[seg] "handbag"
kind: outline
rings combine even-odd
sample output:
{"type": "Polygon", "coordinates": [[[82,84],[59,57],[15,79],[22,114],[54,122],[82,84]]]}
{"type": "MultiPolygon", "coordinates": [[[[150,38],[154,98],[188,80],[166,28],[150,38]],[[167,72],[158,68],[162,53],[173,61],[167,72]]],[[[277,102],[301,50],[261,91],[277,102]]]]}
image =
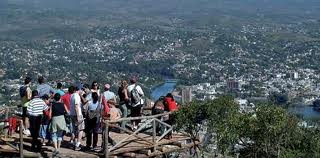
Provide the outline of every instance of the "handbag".
{"type": "Polygon", "coordinates": [[[95,110],[88,110],[87,113],[87,118],[92,119],[96,117],[98,117],[96,118],[100,117],[100,110],[99,112],[98,108],[101,104],[99,101],[98,105],[95,110]]]}
{"type": "Polygon", "coordinates": [[[44,113],[44,117],[45,117],[49,120],[51,120],[52,116],[50,111],[52,110],[50,109],[46,110],[44,110],[43,113],[44,113]]]}

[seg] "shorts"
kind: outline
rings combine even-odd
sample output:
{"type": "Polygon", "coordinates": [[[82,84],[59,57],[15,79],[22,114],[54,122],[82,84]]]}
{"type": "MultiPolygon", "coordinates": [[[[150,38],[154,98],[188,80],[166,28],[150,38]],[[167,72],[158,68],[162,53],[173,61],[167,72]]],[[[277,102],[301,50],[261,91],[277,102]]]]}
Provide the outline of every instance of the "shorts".
{"type": "Polygon", "coordinates": [[[134,107],[131,107],[131,117],[137,117],[141,116],[141,111],[142,105],[138,105],[134,107]]]}
{"type": "Polygon", "coordinates": [[[73,132],[75,135],[76,137],[79,133],[79,132],[84,130],[85,128],[85,124],[83,116],[81,114],[80,119],[78,122],[77,117],[78,116],[71,116],[72,122],[72,128],[73,132]]]}

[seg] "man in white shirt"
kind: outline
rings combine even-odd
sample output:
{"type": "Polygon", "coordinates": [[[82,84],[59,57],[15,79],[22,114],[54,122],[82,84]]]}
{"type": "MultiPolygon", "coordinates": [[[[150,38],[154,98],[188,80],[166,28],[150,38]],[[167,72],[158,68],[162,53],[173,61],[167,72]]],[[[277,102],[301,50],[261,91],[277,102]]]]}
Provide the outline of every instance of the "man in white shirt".
{"type": "Polygon", "coordinates": [[[70,102],[70,115],[72,119],[73,131],[73,141],[75,144],[74,150],[80,150],[81,141],[83,133],[84,128],[85,130],[85,125],[84,120],[81,109],[82,104],[81,103],[81,98],[80,96],[82,92],[82,90],[77,87],[76,86],[76,91],[71,95],[70,102]]]}
{"type": "MultiPolygon", "coordinates": [[[[142,89],[136,82],[137,82],[136,78],[131,78],[130,80],[130,84],[127,89],[128,89],[128,93],[130,98],[131,98],[131,117],[137,117],[141,116],[141,110],[142,106],[144,103],[144,98],[143,100],[144,93],[142,89]],[[140,97],[140,99],[134,103],[132,97],[133,99],[132,92],[134,90],[136,90],[138,93],[140,97]]],[[[140,121],[141,120],[135,120],[137,121],[132,121],[133,126],[133,130],[137,130],[138,129],[138,125],[140,121]]]]}

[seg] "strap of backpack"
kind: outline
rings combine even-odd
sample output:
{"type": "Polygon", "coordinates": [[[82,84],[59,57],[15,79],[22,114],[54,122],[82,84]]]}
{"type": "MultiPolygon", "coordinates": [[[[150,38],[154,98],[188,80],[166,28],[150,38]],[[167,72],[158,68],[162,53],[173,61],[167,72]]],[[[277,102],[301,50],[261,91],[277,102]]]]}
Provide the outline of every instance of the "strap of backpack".
{"type": "Polygon", "coordinates": [[[136,83],[133,89],[137,89],[136,88],[138,85],[136,83]]]}
{"type": "MultiPolygon", "coordinates": [[[[101,107],[102,100],[102,96],[101,95],[102,95],[101,93],[99,100],[98,104],[95,110],[96,112],[100,106],[101,107]]],[[[100,107],[100,109],[101,109],[101,108],[100,107]]]]}
{"type": "Polygon", "coordinates": [[[142,96],[137,89],[136,89],[138,85],[136,83],[133,90],[135,89],[138,93],[141,98],[142,96]]]}

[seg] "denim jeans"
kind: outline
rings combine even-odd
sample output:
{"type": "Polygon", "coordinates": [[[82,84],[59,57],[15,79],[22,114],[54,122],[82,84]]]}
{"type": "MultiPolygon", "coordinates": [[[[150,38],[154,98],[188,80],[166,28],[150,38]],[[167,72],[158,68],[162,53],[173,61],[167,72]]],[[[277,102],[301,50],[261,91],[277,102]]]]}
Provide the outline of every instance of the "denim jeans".
{"type": "Polygon", "coordinates": [[[53,142],[62,141],[63,133],[63,131],[59,131],[51,133],[52,139],[53,142]]]}
{"type": "MultiPolygon", "coordinates": [[[[122,113],[122,118],[127,118],[128,114],[128,111],[127,104],[122,104],[121,106],[120,104],[120,109],[122,113]]],[[[122,121],[121,123],[121,127],[124,128],[125,128],[125,126],[127,123],[127,121],[122,121]]]]}

